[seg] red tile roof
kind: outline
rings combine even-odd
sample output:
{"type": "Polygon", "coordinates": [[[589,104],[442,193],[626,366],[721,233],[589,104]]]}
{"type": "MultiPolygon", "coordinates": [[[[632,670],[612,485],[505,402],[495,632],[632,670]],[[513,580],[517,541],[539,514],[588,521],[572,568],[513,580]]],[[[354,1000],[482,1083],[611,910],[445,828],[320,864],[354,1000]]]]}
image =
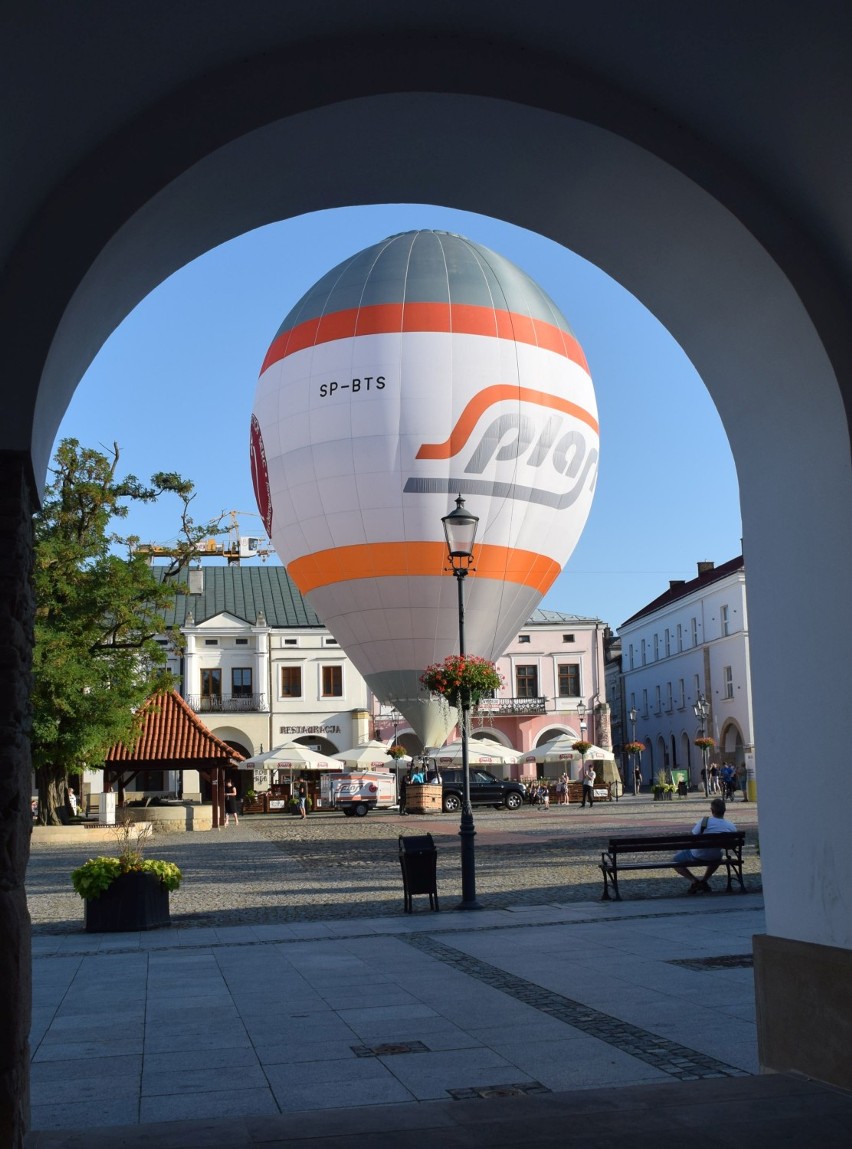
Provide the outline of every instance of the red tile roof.
{"type": "Polygon", "coordinates": [[[244,756],[213,734],[174,690],[155,695],[144,704],[142,733],[131,751],[122,743],[115,744],[107,754],[106,762],[160,762],[198,760],[217,761],[223,764],[242,762],[244,756]]]}
{"type": "Polygon", "coordinates": [[[623,627],[680,599],[686,597],[692,593],[726,577],[737,570],[744,569],[744,557],[740,555],[718,566],[712,566],[691,580],[677,580],[669,589],[628,618],[620,625],[623,627]]]}

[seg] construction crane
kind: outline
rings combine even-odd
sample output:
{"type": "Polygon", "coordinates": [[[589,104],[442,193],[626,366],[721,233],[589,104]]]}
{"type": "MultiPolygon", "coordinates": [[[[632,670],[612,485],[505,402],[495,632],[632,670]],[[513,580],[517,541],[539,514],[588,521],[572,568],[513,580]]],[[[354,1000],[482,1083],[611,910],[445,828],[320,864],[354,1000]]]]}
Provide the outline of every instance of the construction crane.
{"type": "MultiPolygon", "coordinates": [[[[241,560],[260,557],[264,560],[275,553],[274,548],[265,536],[241,535],[240,530],[239,516],[261,517],[254,512],[230,511],[224,513],[231,517],[226,539],[213,537],[201,540],[195,546],[192,553],[200,559],[207,557],[214,558],[225,558],[229,565],[240,565],[241,560]]],[[[147,555],[152,564],[158,558],[172,558],[186,553],[184,549],[174,544],[140,543],[133,548],[133,554],[147,555]]]]}

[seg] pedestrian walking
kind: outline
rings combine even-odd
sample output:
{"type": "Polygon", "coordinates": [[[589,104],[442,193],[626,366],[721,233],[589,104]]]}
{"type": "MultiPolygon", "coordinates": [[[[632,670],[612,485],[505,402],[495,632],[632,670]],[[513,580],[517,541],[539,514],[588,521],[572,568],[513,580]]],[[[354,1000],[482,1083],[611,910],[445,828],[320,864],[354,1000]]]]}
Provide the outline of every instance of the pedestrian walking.
{"type": "Polygon", "coordinates": [[[582,799],[581,806],[585,807],[587,800],[590,808],[594,805],[594,787],[596,779],[596,772],[591,762],[585,765],[582,775],[582,799]]]}
{"type": "Polygon", "coordinates": [[[722,787],[723,797],[727,800],[733,801],[736,788],[736,772],[734,768],[731,764],[725,764],[722,768],[720,772],[722,787]]]}
{"type": "Polygon", "coordinates": [[[297,797],[300,816],[304,820],[307,816],[307,811],[306,807],[307,799],[307,788],[303,779],[299,779],[297,786],[297,797]]]}
{"type": "Polygon", "coordinates": [[[238,799],[236,787],[232,779],[227,779],[225,789],[225,826],[229,826],[230,818],[233,817],[236,825],[238,825],[238,799]]]}
{"type": "Polygon", "coordinates": [[[714,762],[710,767],[710,794],[721,794],[719,779],[719,770],[717,765],[714,762]]]}

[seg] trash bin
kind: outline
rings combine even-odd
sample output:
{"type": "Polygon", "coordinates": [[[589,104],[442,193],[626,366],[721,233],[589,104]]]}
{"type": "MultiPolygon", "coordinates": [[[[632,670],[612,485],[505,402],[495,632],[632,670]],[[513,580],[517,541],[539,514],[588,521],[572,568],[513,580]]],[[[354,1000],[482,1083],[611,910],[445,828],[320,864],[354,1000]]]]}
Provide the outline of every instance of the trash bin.
{"type": "Polygon", "coordinates": [[[403,881],[404,909],[407,914],[413,912],[412,903],[412,896],[416,894],[428,894],[431,909],[435,911],[439,910],[436,882],[436,869],[437,851],[431,834],[424,835],[399,836],[399,855],[403,881]]]}
{"type": "Polygon", "coordinates": [[[676,785],[676,791],[679,797],[684,797],[688,796],[688,772],[684,769],[675,769],[671,771],[672,782],[676,785]]]}

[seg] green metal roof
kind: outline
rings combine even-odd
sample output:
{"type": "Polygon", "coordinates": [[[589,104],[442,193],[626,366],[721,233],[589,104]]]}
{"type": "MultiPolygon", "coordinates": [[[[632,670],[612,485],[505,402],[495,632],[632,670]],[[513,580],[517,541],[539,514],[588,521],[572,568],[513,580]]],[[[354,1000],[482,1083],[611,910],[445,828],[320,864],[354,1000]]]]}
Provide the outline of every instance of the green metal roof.
{"type": "MultiPolygon", "coordinates": [[[[306,603],[284,567],[274,565],[252,566],[221,566],[203,565],[204,585],[202,594],[179,593],[164,613],[166,627],[179,627],[184,625],[187,613],[191,612],[196,624],[226,612],[254,626],[259,611],[263,611],[268,624],[273,627],[322,627],[323,623],[306,603]]],[[[184,570],[175,581],[186,588],[188,581],[188,571],[184,570]]],[[[155,572],[161,579],[165,569],[154,567],[155,572]]]]}

